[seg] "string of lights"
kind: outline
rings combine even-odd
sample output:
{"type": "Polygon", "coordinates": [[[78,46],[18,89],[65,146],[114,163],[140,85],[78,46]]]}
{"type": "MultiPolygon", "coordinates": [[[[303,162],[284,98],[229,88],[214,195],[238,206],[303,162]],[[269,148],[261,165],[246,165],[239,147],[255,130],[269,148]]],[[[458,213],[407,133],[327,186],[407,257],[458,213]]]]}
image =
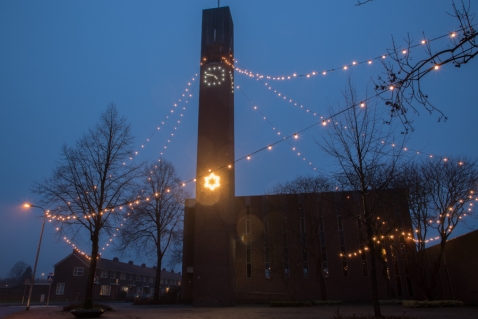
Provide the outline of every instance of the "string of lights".
{"type": "MultiPolygon", "coordinates": [[[[342,70],[348,70],[353,67],[361,65],[372,65],[374,61],[380,61],[386,59],[389,54],[382,54],[382,55],[359,61],[353,61],[349,63],[342,66],[338,66],[330,68],[320,71],[311,71],[302,74],[294,73],[286,75],[267,75],[250,71],[243,67],[241,68],[236,66],[240,63],[236,60],[234,60],[235,64],[235,70],[239,73],[247,76],[251,78],[265,79],[275,81],[284,81],[296,79],[301,78],[306,78],[306,79],[314,77],[318,75],[322,75],[324,76],[335,71],[342,70]]],[[[409,54],[411,49],[423,46],[438,40],[445,38],[455,38],[458,34],[458,32],[463,32],[463,29],[458,29],[461,31],[454,31],[435,37],[431,39],[423,39],[418,43],[414,45],[409,46],[408,49],[403,49],[400,51],[404,54],[409,54]]]]}
{"type": "MultiPolygon", "coordinates": [[[[262,151],[266,149],[270,150],[272,146],[281,142],[286,141],[293,137],[298,139],[298,134],[318,125],[321,124],[325,126],[330,123],[332,118],[349,109],[348,108],[333,115],[328,118],[321,117],[322,120],[295,133],[284,137],[282,139],[275,142],[267,146],[257,150],[247,155],[237,159],[233,162],[235,163],[241,160],[247,159],[247,160],[251,159],[251,156],[262,151]]],[[[260,79],[264,78],[275,80],[282,80],[295,78],[300,77],[304,77],[308,78],[316,75],[320,73],[314,71],[308,74],[292,74],[292,76],[283,77],[274,77],[266,76],[258,74],[254,74],[246,70],[235,68],[239,72],[248,75],[251,77],[257,77],[260,79]]],[[[341,69],[347,70],[349,67],[366,63],[371,65],[373,60],[386,58],[386,54],[366,61],[357,62],[355,61],[350,64],[343,67],[337,68],[333,68],[322,72],[323,76],[328,72],[332,72],[336,70],[341,69]]],[[[160,130],[160,126],[158,126],[157,130],[152,133],[148,139],[146,139],[146,143],[141,145],[141,149],[145,147],[145,144],[149,142],[151,137],[159,130],[160,130]]],[[[422,45],[429,42],[445,37],[446,35],[427,41],[425,40],[420,41],[422,45]]],[[[202,176],[197,176],[197,177],[186,182],[184,182],[179,186],[185,186],[186,183],[190,182],[194,182],[202,176]]],[[[66,219],[65,218],[69,220],[70,216],[62,216],[58,218],[66,219]]],[[[456,36],[455,31],[449,35],[452,37],[456,36]]],[[[292,99],[288,99],[290,103],[296,103],[292,99]]],[[[393,90],[394,86],[392,84],[388,89],[393,90]]],[[[224,168],[225,166],[214,169],[214,171],[224,168]]],[[[95,214],[90,215],[86,215],[85,218],[89,218],[95,214]]],[[[359,106],[364,107],[364,102],[361,102],[359,106]]],[[[287,100],[287,96],[282,96],[283,100],[287,100]]],[[[385,90],[376,94],[379,95],[386,91],[385,90]]],[[[138,155],[139,153],[137,150],[133,155],[138,155]]],[[[406,51],[401,52],[404,54],[410,53],[406,51]]],[[[185,97],[187,93],[183,93],[182,96],[185,97]]],[[[167,115],[165,120],[169,119],[169,115],[167,115]]],[[[281,97],[282,93],[278,93],[278,96],[281,97]]],[[[175,113],[173,108],[170,113],[175,113]]],[[[226,167],[231,168],[231,163],[226,167]]],[[[188,93],[188,87],[184,90],[188,93]]],[[[191,98],[193,94],[189,94],[189,98],[191,98]]],[[[130,160],[132,160],[134,156],[130,156],[130,160]]],[[[162,121],[162,125],[164,125],[165,121],[162,121]]],[[[174,132],[170,135],[174,137],[174,132]]],[[[166,142],[170,144],[170,139],[166,142]]],[[[109,242],[105,245],[109,247],[109,242]]],[[[418,46],[418,45],[410,47],[412,48],[418,46]]],[[[438,65],[433,68],[437,69],[438,65]]],[[[267,82],[263,84],[267,86],[267,82]]],[[[268,89],[272,89],[270,85],[268,89]]],[[[178,105],[174,104],[174,108],[178,105]]],[[[183,111],[187,108],[183,107],[183,111]]],[[[75,216],[71,216],[71,218],[75,218],[75,216]]],[[[276,94],[277,92],[275,89],[274,91],[276,94]]],[[[310,111],[306,109],[307,113],[310,111]]],[[[176,130],[177,126],[173,129],[176,130]]],[[[166,149],[166,145],[163,147],[166,149]]],[[[110,238],[110,242],[113,240],[110,238]]],[[[192,79],[194,82],[195,78],[192,79]]],[[[180,122],[178,120],[178,125],[180,122]]],[[[187,84],[190,86],[190,83],[187,84]]],[[[178,100],[181,102],[181,99],[178,100]]],[[[316,116],[316,113],[313,114],[316,116]]],[[[443,159],[446,161],[446,158],[443,159]]],[[[301,104],[301,108],[303,107],[301,104]]],[[[179,116],[183,116],[182,114],[179,116]]],[[[64,239],[68,241],[70,240],[64,239]]]]}
{"type": "MultiPolygon", "coordinates": [[[[197,73],[196,73],[187,84],[177,101],[173,105],[171,109],[169,109],[167,114],[154,131],[146,138],[145,142],[140,145],[140,149],[144,149],[154,135],[164,127],[169,119],[172,118],[172,114],[178,113],[174,111],[179,107],[181,110],[179,113],[179,120],[176,120],[176,125],[173,129],[173,132],[169,134],[170,138],[166,140],[168,141],[162,147],[163,152],[160,152],[160,156],[164,156],[164,150],[168,148],[168,144],[171,143],[171,139],[174,135],[174,131],[177,130],[177,126],[181,123],[181,118],[185,116],[186,107],[193,96],[192,92],[193,93],[196,87],[196,83],[197,73]],[[183,102],[184,104],[182,107],[180,106],[183,102]]],[[[128,159],[131,161],[140,154],[140,150],[135,150],[128,159]]],[[[123,166],[127,164],[126,162],[123,162],[123,166]]]]}
{"type": "MultiPolygon", "coordinates": [[[[253,110],[258,112],[261,116],[263,120],[267,122],[273,131],[277,133],[280,137],[281,133],[277,128],[276,128],[259,108],[258,106],[254,104],[247,94],[239,87],[241,86],[236,86],[239,90],[244,96],[251,105],[253,110]]],[[[306,163],[312,170],[317,171],[317,167],[314,166],[312,162],[307,160],[299,150],[288,141],[286,141],[289,145],[294,153],[301,157],[302,161],[306,163]]],[[[294,138],[297,139],[299,138],[298,134],[294,134],[294,138]]],[[[272,150],[272,146],[268,146],[268,150],[272,150]]]]}

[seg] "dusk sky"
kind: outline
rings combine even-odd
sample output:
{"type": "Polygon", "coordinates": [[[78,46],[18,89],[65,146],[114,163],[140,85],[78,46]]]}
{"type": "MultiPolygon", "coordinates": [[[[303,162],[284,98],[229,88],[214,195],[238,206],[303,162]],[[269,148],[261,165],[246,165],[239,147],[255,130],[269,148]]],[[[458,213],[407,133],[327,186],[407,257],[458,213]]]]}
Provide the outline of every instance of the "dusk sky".
{"type": "MultiPolygon", "coordinates": [[[[0,170],[0,277],[4,278],[15,262],[22,260],[33,267],[40,232],[42,210],[22,208],[23,202],[35,203],[38,199],[30,190],[33,184],[49,176],[57,163],[62,145],[72,145],[95,124],[109,103],[115,103],[121,115],[126,117],[131,125],[138,154],[134,161],[157,160],[160,155],[174,164],[180,178],[185,181],[195,178],[196,159],[198,90],[196,74],[199,70],[202,10],[218,6],[214,0],[174,1],[46,1],[2,0],[0,5],[0,145],[2,152],[0,170]]],[[[326,1],[308,0],[222,0],[219,5],[230,7],[234,23],[236,68],[272,77],[319,72],[310,78],[298,77],[292,80],[261,80],[235,71],[235,116],[236,160],[320,121],[320,116],[328,117],[328,108],[344,106],[342,94],[350,77],[360,97],[385,70],[379,61],[357,65],[343,71],[343,66],[372,59],[387,53],[392,44],[392,35],[397,46],[406,46],[404,39],[410,36],[414,43],[448,34],[458,29],[458,21],[449,15],[452,10],[451,1],[376,0],[362,6],[355,6],[356,0],[326,1]],[[321,71],[337,69],[322,76],[321,71]]],[[[409,136],[408,148],[421,151],[422,155],[478,157],[478,58],[459,68],[445,66],[423,79],[423,87],[433,104],[448,116],[448,121],[437,122],[438,113],[429,114],[417,104],[420,114],[413,114],[415,131],[409,136]]],[[[257,153],[249,161],[243,160],[236,163],[236,195],[262,195],[278,182],[307,174],[331,174],[335,162],[316,146],[328,129],[318,126],[301,133],[298,140],[279,143],[272,150],[257,153]]],[[[54,264],[72,252],[72,246],[55,240],[53,224],[46,224],[37,274],[52,272],[54,264]]],[[[432,42],[432,49],[441,50],[450,46],[449,37],[432,42]]],[[[478,223],[469,216],[469,228],[460,227],[452,237],[477,228],[478,223]]],[[[109,246],[102,255],[108,259],[119,255],[109,246]]],[[[91,244],[87,241],[75,243],[88,254],[91,244]]],[[[417,60],[423,56],[421,47],[409,53],[417,60]]],[[[478,3],[472,2],[471,12],[478,13],[478,3]]],[[[384,103],[379,101],[372,107],[385,108],[384,103]]],[[[150,261],[134,260],[152,266],[150,261]]],[[[186,186],[194,193],[193,183],[186,186]]]]}

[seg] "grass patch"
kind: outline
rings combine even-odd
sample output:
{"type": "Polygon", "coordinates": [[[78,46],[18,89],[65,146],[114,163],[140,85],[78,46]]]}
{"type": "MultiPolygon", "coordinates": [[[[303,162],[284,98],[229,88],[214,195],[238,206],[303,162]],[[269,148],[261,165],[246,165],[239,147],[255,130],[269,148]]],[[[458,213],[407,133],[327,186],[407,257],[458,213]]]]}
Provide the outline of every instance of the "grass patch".
{"type": "Polygon", "coordinates": [[[138,299],[133,302],[133,305],[163,305],[170,304],[174,304],[177,302],[174,300],[168,300],[162,299],[155,301],[157,300],[138,300],[138,299]]]}
{"type": "Polygon", "coordinates": [[[343,303],[343,301],[339,300],[314,300],[312,301],[271,301],[270,303],[270,307],[303,307],[318,306],[335,305],[339,305],[343,303]]]}
{"type": "Polygon", "coordinates": [[[271,301],[270,303],[270,307],[308,307],[312,306],[312,303],[309,301],[271,301]]]}
{"type": "Polygon", "coordinates": [[[456,300],[443,300],[425,301],[405,300],[401,302],[404,307],[414,308],[418,308],[437,307],[462,307],[465,305],[464,302],[456,300]]]}
{"type": "MultiPolygon", "coordinates": [[[[82,303],[78,303],[76,304],[70,304],[63,307],[63,311],[66,312],[68,312],[75,309],[81,309],[83,308],[83,304],[82,303]]],[[[96,309],[103,309],[106,311],[113,311],[113,309],[111,306],[102,304],[93,304],[93,308],[96,309]]]]}
{"type": "MultiPolygon", "coordinates": [[[[355,314],[351,316],[344,316],[338,315],[340,316],[334,316],[333,319],[374,319],[378,318],[372,315],[364,315],[356,316],[355,314]]],[[[406,315],[403,315],[399,316],[383,316],[379,319],[420,319],[416,317],[404,316],[406,315]]]]}
{"type": "Polygon", "coordinates": [[[343,304],[343,301],[341,300],[315,300],[311,301],[312,305],[317,306],[322,306],[335,305],[339,305],[343,304]]]}
{"type": "Polygon", "coordinates": [[[387,299],[385,300],[379,300],[379,304],[384,305],[402,305],[402,300],[398,299],[387,299]]]}

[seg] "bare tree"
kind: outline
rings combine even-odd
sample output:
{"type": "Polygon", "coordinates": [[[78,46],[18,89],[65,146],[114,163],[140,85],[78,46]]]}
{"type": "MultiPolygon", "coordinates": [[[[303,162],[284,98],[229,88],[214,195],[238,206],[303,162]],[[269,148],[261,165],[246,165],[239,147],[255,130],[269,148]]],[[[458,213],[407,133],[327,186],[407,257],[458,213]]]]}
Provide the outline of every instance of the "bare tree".
{"type": "Polygon", "coordinates": [[[84,308],[91,308],[96,267],[99,256],[99,241],[103,232],[107,234],[117,226],[119,216],[116,209],[130,201],[132,188],[138,166],[124,164],[131,155],[133,139],[130,132],[130,127],[127,123],[125,118],[120,117],[116,107],[112,103],[101,115],[98,124],[76,142],[74,147],[63,146],[61,153],[61,158],[51,177],[35,184],[33,191],[42,196],[42,204],[50,206],[57,206],[55,216],[50,216],[58,226],[60,238],[66,235],[73,240],[81,238],[83,232],[87,235],[91,243],[90,265],[88,274],[84,304],[84,308]]]}
{"type": "MultiPolygon", "coordinates": [[[[445,114],[432,104],[427,93],[423,91],[422,86],[424,79],[429,73],[446,65],[453,65],[458,68],[467,63],[478,54],[477,32],[473,23],[474,14],[470,13],[470,2],[467,6],[462,0],[460,8],[452,1],[453,11],[450,15],[458,20],[460,29],[450,34],[450,43],[447,48],[439,50],[432,48],[432,43],[426,39],[425,34],[420,42],[415,44],[409,36],[405,47],[398,47],[393,40],[392,48],[388,50],[387,58],[382,61],[385,69],[385,76],[377,79],[375,88],[377,93],[382,97],[388,107],[391,118],[399,117],[406,130],[414,130],[407,112],[410,107],[416,114],[421,111],[416,105],[420,105],[429,113],[438,112],[440,120],[447,120],[445,114]],[[412,53],[418,46],[423,47],[425,57],[421,59],[413,59],[412,53]],[[381,94],[389,90],[391,95],[381,94]]],[[[370,1],[359,1],[360,5],[370,1]]]]}
{"type": "Polygon", "coordinates": [[[22,281],[23,274],[24,274],[28,266],[24,261],[18,261],[13,265],[8,274],[8,278],[14,280],[15,283],[19,284],[23,284],[22,281]]]}
{"type": "Polygon", "coordinates": [[[142,175],[143,188],[139,197],[140,203],[132,212],[125,222],[120,235],[121,241],[119,249],[124,251],[133,248],[136,253],[139,257],[149,256],[153,256],[157,265],[153,299],[159,300],[160,291],[161,269],[164,257],[168,252],[170,247],[178,245],[181,239],[184,204],[185,200],[189,195],[181,185],[180,181],[176,174],[174,167],[170,162],[163,160],[146,165],[142,175]]]}
{"type": "Polygon", "coordinates": [[[314,193],[318,193],[332,190],[332,185],[329,178],[321,176],[316,176],[309,175],[305,176],[299,176],[292,180],[284,182],[280,182],[273,186],[268,193],[273,194],[297,194],[314,193]]]}
{"type": "Polygon", "coordinates": [[[171,247],[170,248],[169,256],[167,264],[169,267],[173,268],[177,266],[182,264],[183,258],[183,235],[184,235],[183,231],[179,231],[177,235],[176,233],[175,239],[172,243],[171,247]]]}
{"type": "Polygon", "coordinates": [[[478,172],[476,161],[462,158],[451,157],[443,159],[437,158],[427,159],[418,164],[411,164],[405,167],[401,173],[398,185],[408,190],[408,199],[414,231],[414,235],[407,238],[415,242],[414,264],[418,270],[413,278],[420,288],[426,299],[431,299],[435,287],[438,274],[447,241],[457,225],[465,223],[464,217],[473,213],[470,204],[477,199],[478,183],[478,172]],[[434,256],[427,255],[426,246],[432,238],[439,243],[438,255],[434,256]]]}
{"type": "Polygon", "coordinates": [[[375,317],[381,316],[378,298],[376,254],[375,244],[376,236],[380,234],[378,230],[382,223],[378,221],[380,210],[380,196],[384,190],[389,188],[396,172],[403,146],[405,134],[399,138],[394,135],[394,126],[383,124],[382,115],[378,112],[376,107],[362,103],[357,99],[355,90],[349,81],[344,97],[347,108],[337,114],[328,125],[326,136],[320,145],[323,150],[335,159],[339,169],[338,179],[345,187],[358,193],[361,201],[357,203],[358,209],[350,213],[362,221],[366,232],[366,245],[370,254],[372,293],[375,317]]]}

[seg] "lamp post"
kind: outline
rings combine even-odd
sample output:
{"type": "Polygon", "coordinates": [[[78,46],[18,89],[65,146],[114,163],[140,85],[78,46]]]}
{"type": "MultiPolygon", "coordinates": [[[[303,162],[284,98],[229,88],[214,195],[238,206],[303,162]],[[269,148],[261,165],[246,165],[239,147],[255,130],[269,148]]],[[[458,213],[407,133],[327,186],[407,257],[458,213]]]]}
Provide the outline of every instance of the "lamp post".
{"type": "Polygon", "coordinates": [[[46,213],[47,211],[42,207],[29,204],[24,204],[24,207],[31,208],[29,207],[34,207],[39,208],[43,210],[43,220],[42,225],[39,242],[37,251],[36,256],[34,267],[30,284],[30,287],[27,301],[26,310],[28,311],[30,306],[30,302],[33,288],[35,276],[37,265],[42,239],[44,228],[46,217],[46,213]]]}

